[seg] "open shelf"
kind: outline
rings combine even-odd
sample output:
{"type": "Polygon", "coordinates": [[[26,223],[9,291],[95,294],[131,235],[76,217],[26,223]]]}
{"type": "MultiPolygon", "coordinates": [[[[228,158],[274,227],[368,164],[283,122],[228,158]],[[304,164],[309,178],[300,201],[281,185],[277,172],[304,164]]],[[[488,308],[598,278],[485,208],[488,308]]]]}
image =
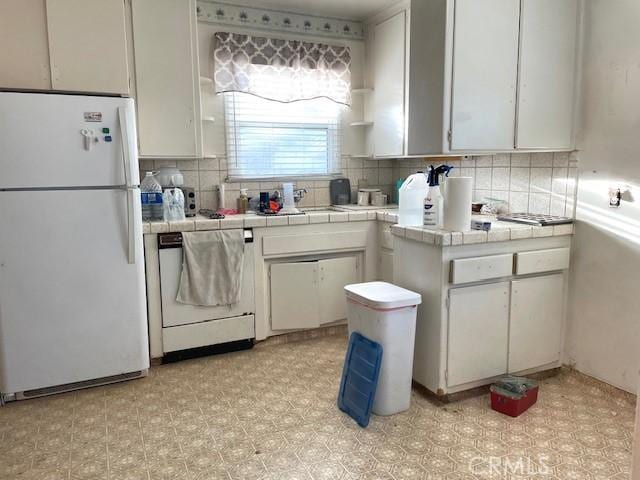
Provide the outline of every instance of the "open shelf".
{"type": "Polygon", "coordinates": [[[208,117],[202,117],[202,122],[215,122],[215,118],[211,116],[206,116],[208,117]]]}
{"type": "Polygon", "coordinates": [[[351,127],[368,126],[372,126],[373,124],[373,122],[369,121],[355,121],[357,122],[352,122],[349,124],[351,127]]]}
{"type": "Polygon", "coordinates": [[[200,85],[202,86],[206,86],[213,85],[213,79],[206,77],[201,76],[199,77],[200,85]]]}
{"type": "Polygon", "coordinates": [[[354,95],[356,95],[361,94],[359,95],[369,94],[373,92],[373,88],[355,88],[357,89],[352,89],[351,92],[354,95]]]}

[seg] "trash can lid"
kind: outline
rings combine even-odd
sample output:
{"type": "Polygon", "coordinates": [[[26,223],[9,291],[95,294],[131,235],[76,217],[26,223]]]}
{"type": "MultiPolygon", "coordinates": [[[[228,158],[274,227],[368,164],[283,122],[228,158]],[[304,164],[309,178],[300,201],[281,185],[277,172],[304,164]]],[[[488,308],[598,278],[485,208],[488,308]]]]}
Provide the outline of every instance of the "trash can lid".
{"type": "Polygon", "coordinates": [[[348,285],[344,287],[347,298],[353,299],[357,302],[369,307],[377,309],[391,309],[417,305],[421,303],[421,295],[411,291],[386,282],[375,281],[371,282],[348,285]]]}

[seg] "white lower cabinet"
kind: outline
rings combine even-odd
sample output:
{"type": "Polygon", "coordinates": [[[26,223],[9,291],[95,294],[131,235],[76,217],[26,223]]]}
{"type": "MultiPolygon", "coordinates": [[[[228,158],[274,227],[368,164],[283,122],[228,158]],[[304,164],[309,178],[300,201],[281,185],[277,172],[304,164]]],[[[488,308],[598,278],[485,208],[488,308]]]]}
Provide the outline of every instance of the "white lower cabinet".
{"type": "Polygon", "coordinates": [[[382,281],[393,283],[394,276],[393,273],[394,251],[393,235],[390,230],[391,224],[384,222],[380,222],[378,229],[379,248],[378,253],[378,273],[377,278],[382,281]]]}
{"type": "Polygon", "coordinates": [[[449,289],[448,346],[447,353],[447,385],[451,387],[484,380],[507,373],[514,373],[554,364],[560,360],[564,304],[564,274],[559,273],[541,276],[460,288],[449,289]]]}
{"type": "Polygon", "coordinates": [[[509,338],[509,282],[494,283],[453,289],[449,290],[448,350],[447,369],[447,386],[460,385],[507,373],[508,342],[509,338]]]}
{"type": "Polygon", "coordinates": [[[346,318],[346,299],[343,286],[359,282],[358,263],[355,256],[317,260],[270,264],[270,297],[271,329],[278,330],[317,328],[322,324],[334,322],[346,318]]]}
{"type": "Polygon", "coordinates": [[[393,270],[394,284],[421,294],[423,300],[417,311],[413,380],[437,395],[442,396],[460,392],[492,383],[497,377],[507,374],[532,374],[561,366],[565,320],[566,288],[570,255],[571,235],[525,239],[520,241],[442,247],[418,242],[409,237],[394,236],[393,249],[394,253],[393,270]]]}
{"type": "Polygon", "coordinates": [[[272,264],[270,268],[271,311],[272,329],[313,328],[319,326],[318,267],[318,262],[296,262],[294,263],[282,263],[272,264]]]}
{"type": "Polygon", "coordinates": [[[333,322],[347,318],[347,313],[346,298],[344,290],[345,285],[357,283],[357,263],[355,257],[345,257],[332,259],[322,260],[318,262],[319,268],[319,286],[318,291],[320,299],[320,323],[324,324],[333,322]]]}
{"type": "Polygon", "coordinates": [[[510,320],[508,372],[517,372],[542,366],[560,361],[563,318],[564,296],[564,274],[554,274],[518,280],[513,280],[511,295],[511,315],[510,320]]]}
{"type": "Polygon", "coordinates": [[[383,282],[393,283],[393,262],[394,254],[393,250],[386,249],[382,248],[380,252],[379,265],[379,274],[380,280],[385,281],[383,282]]]}

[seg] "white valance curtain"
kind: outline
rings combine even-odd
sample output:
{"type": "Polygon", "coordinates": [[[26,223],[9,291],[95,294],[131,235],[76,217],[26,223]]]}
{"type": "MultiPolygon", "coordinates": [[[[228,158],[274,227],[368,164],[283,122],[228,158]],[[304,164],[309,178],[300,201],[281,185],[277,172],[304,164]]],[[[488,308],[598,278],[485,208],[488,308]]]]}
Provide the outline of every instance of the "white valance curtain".
{"type": "Polygon", "coordinates": [[[214,80],[216,93],[231,92],[250,93],[266,99],[287,102],[320,98],[327,98],[338,103],[351,105],[351,54],[349,46],[334,46],[297,40],[286,40],[225,32],[217,32],[214,36],[214,63],[215,67],[214,80]]]}

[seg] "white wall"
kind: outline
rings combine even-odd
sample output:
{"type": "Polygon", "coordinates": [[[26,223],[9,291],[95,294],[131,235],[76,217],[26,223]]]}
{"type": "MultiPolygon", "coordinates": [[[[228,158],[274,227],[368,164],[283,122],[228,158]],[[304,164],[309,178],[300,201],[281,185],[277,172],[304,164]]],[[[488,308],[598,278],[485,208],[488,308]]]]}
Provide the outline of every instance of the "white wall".
{"type": "Polygon", "coordinates": [[[634,393],[638,387],[640,359],[640,28],[640,2],[636,0],[586,0],[585,5],[584,60],[581,121],[582,125],[578,141],[580,176],[576,209],[578,221],[573,250],[567,343],[567,361],[574,364],[578,370],[634,393]],[[608,188],[618,186],[629,189],[628,200],[618,209],[608,208],[608,188]]]}

